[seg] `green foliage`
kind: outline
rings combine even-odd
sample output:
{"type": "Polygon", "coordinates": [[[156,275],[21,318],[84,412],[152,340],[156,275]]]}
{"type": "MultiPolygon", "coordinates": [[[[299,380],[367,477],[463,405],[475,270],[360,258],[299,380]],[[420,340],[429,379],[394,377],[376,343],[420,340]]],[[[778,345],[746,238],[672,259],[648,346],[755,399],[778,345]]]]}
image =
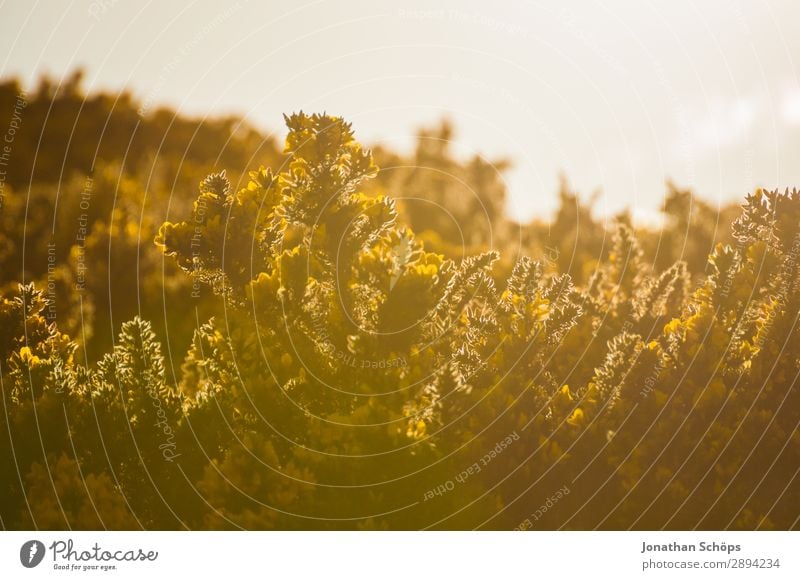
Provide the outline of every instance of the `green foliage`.
{"type": "MultiPolygon", "coordinates": [[[[148,298],[167,288],[173,294],[156,303],[180,331],[176,339],[136,314],[143,300],[120,306],[107,299],[108,325],[133,306],[130,319],[95,361],[81,336],[72,338],[46,317],[55,298],[32,284],[9,287],[0,304],[0,376],[4,403],[0,514],[6,528],[414,529],[419,528],[797,528],[798,400],[800,283],[798,274],[800,194],[761,191],[749,197],[731,232],[736,245],[718,244],[697,264],[701,244],[718,242],[717,232],[706,231],[691,255],[653,250],[653,232],[638,232],[622,219],[608,233],[582,205],[577,215],[567,207],[578,199],[563,188],[563,207],[547,236],[539,223],[526,227],[525,256],[497,250],[478,230],[462,258],[449,251],[455,240],[436,237],[408,204],[397,206],[384,190],[387,183],[445,201],[451,186],[416,173],[406,183],[381,176],[371,154],[355,140],[352,127],[336,116],[297,114],[287,117],[286,162],[278,173],[261,167],[240,184],[222,170],[203,179],[195,203],[182,202],[178,220],[153,209],[132,178],[117,188],[127,202],[95,217],[87,243],[72,247],[65,279],[78,274],[78,264],[86,259],[103,274],[92,277],[86,299],[94,304],[118,277],[148,298]],[[162,280],[130,281],[120,263],[99,265],[98,252],[109,247],[146,276],[161,271],[162,280]],[[538,510],[555,489],[571,490],[552,510],[538,510]],[[138,241],[145,235],[169,259],[162,264],[138,241]]],[[[423,135],[417,157],[430,167],[447,166],[496,202],[503,196],[484,164],[452,160],[444,145],[423,135]]],[[[674,190],[670,202],[684,212],[686,196],[674,190]]],[[[682,212],[679,226],[703,227],[682,212]]],[[[494,205],[490,221],[509,227],[494,205]]]]}

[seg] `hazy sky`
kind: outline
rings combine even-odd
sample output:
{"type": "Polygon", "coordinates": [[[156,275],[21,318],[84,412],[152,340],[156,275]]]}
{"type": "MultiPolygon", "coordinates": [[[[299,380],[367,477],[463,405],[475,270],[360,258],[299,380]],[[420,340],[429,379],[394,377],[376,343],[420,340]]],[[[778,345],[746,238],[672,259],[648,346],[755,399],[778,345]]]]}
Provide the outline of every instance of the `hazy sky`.
{"type": "Polygon", "coordinates": [[[63,1],[0,0],[0,76],[17,74],[33,83],[45,71],[59,76],[79,65],[87,69],[87,89],[128,88],[148,106],[166,103],[190,114],[240,113],[257,126],[284,134],[281,113],[302,109],[340,114],[351,120],[361,140],[409,148],[416,128],[448,115],[457,125],[456,145],[459,152],[511,157],[516,166],[508,175],[513,216],[548,215],[555,205],[559,172],[587,196],[599,189],[597,211],[603,215],[629,205],[643,219],[660,207],[666,178],[692,187],[713,203],[741,198],[756,185],[771,187],[800,186],[800,87],[798,80],[800,1],[710,0],[543,2],[451,2],[319,1],[154,2],[121,0],[63,1]]]}

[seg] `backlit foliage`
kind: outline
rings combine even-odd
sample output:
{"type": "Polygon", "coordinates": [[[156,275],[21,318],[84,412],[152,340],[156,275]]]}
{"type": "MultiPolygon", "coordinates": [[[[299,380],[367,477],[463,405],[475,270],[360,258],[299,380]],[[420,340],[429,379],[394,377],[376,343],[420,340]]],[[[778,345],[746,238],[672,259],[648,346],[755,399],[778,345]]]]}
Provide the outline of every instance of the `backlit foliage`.
{"type": "MultiPolygon", "coordinates": [[[[18,277],[39,282],[14,285],[8,276],[0,308],[0,375],[4,400],[0,513],[4,528],[224,529],[609,528],[792,528],[798,525],[800,335],[796,326],[800,303],[800,193],[759,191],[749,196],[726,244],[710,229],[689,255],[653,244],[654,232],[637,232],[623,216],[607,229],[563,186],[562,208],[548,234],[537,223],[524,227],[522,247],[490,239],[477,228],[464,256],[452,255],[453,238],[406,203],[399,211],[387,185],[403,188],[403,180],[382,178],[371,153],[355,140],[352,127],[338,116],[297,114],[286,117],[285,161],[235,179],[221,168],[202,180],[193,205],[182,199],[174,211],[154,210],[135,176],[115,184],[124,203],[96,210],[86,243],[59,245],[61,278],[72,281],[84,259],[92,270],[84,305],[48,294],[46,270],[18,277]],[[88,345],[77,321],[90,305],[102,305],[102,326],[114,328],[131,305],[115,305],[106,288],[131,275],[128,296],[154,319],[133,316],[105,340],[88,345]],[[569,491],[552,509],[536,512],[548,497],[565,486],[569,491]],[[586,215],[587,223],[575,223],[570,203],[586,215]],[[51,303],[67,310],[49,319],[51,303]],[[108,251],[128,258],[108,261],[108,251]]],[[[426,135],[416,156],[430,167],[451,164],[495,203],[502,189],[478,159],[462,167],[426,135]]],[[[449,185],[424,178],[422,169],[405,183],[422,198],[427,187],[444,204],[449,185]]],[[[672,188],[676,227],[700,228],[680,204],[687,194],[672,188]]],[[[113,179],[95,175],[97,204],[109,203],[100,193],[113,179]]],[[[20,240],[6,212],[2,237],[20,240]]],[[[488,224],[504,220],[493,204],[488,224]]]]}

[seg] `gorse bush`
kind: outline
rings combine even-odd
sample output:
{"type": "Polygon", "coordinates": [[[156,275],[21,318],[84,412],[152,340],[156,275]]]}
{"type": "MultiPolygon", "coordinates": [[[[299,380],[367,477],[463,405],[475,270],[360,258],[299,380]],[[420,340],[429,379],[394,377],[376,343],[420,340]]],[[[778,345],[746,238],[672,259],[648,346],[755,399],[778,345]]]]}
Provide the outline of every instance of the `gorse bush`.
{"type": "MultiPolygon", "coordinates": [[[[2,523],[6,528],[458,529],[797,528],[800,515],[798,375],[800,371],[800,193],[759,191],[749,197],[731,231],[731,244],[717,244],[703,264],[649,248],[625,219],[618,220],[606,254],[564,263],[564,250],[555,261],[537,241],[529,255],[502,255],[478,232],[465,258],[430,250],[447,237],[417,236],[380,186],[377,164],[340,117],[298,114],[287,117],[286,163],[275,171],[261,167],[236,188],[222,170],[202,180],[196,200],[179,221],[163,223],[154,240],[183,273],[182,291],[203,292],[206,318],[184,306],[179,312],[197,319],[191,343],[179,366],[171,343],[160,344],[151,324],[138,317],[124,324],[111,350],[94,364],[80,356],[79,344],[46,319],[48,302],[42,290],[22,284],[0,304],[3,413],[2,523]]],[[[590,223],[582,244],[574,254],[587,257],[604,234],[590,223]]],[[[687,193],[672,190],[680,228],[701,227],[680,209],[687,193]]],[[[490,183],[486,167],[475,165],[474,173],[490,183]]],[[[570,232],[569,211],[555,218],[570,232]]],[[[425,185],[419,176],[409,182],[415,189],[425,185]]]]}

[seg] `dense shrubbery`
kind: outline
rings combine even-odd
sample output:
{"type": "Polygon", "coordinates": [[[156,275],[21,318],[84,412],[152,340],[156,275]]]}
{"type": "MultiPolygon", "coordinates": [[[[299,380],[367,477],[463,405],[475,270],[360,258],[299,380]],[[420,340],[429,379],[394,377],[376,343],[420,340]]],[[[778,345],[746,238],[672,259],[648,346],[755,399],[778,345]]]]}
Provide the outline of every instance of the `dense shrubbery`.
{"type": "MultiPolygon", "coordinates": [[[[333,116],[289,116],[286,152],[242,180],[218,171],[203,180],[194,203],[172,197],[163,181],[148,189],[136,169],[106,165],[90,183],[97,201],[86,241],[75,242],[76,216],[59,233],[57,267],[48,269],[46,217],[36,217],[23,234],[18,219],[36,198],[52,220],[47,194],[5,198],[2,234],[15,249],[27,238],[27,265],[17,279],[40,281],[12,287],[19,250],[4,253],[3,280],[9,287],[0,306],[0,368],[4,403],[0,514],[6,528],[500,528],[797,528],[800,339],[796,325],[800,302],[800,193],[756,192],[727,234],[716,227],[731,221],[730,211],[717,212],[676,188],[670,189],[663,232],[636,231],[624,215],[607,231],[565,186],[554,223],[519,226],[502,216],[503,189],[491,163],[453,160],[442,140],[423,133],[415,160],[388,163],[416,167],[382,174],[345,122],[333,116]],[[396,205],[388,191],[451,207],[470,237],[462,242],[444,216],[405,201],[396,205]],[[441,177],[449,172],[491,208],[470,230],[475,210],[462,200],[468,194],[441,177]],[[90,309],[109,329],[126,317],[118,336],[86,341],[90,309]],[[84,262],[87,286],[77,300],[70,290],[84,262]]],[[[78,175],[68,189],[78,201],[86,182],[78,175]]]]}

